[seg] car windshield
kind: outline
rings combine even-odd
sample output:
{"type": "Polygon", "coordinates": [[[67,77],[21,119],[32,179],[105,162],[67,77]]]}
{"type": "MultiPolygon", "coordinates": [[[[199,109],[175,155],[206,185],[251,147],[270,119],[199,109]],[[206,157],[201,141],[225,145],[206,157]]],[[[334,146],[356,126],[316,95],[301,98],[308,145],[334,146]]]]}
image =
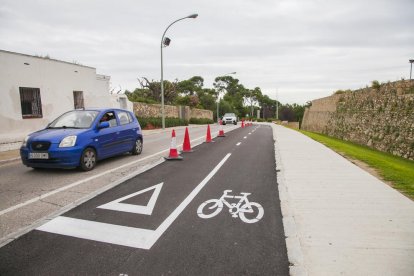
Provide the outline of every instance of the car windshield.
{"type": "Polygon", "coordinates": [[[227,113],[223,116],[228,117],[235,117],[235,114],[233,113],[227,113]]]}
{"type": "Polygon", "coordinates": [[[99,112],[97,111],[79,110],[76,110],[65,113],[52,122],[48,127],[49,128],[90,128],[91,125],[95,118],[98,114],[99,112]]]}

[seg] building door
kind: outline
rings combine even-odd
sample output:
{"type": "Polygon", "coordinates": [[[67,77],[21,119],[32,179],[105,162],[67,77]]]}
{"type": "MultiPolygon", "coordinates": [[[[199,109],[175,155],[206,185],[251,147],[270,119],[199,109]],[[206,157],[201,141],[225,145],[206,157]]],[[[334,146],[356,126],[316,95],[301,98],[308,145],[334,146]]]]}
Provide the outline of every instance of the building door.
{"type": "Polygon", "coordinates": [[[120,104],[120,108],[123,109],[127,109],[127,99],[122,97],[120,97],[119,100],[120,104]]]}
{"type": "Polygon", "coordinates": [[[74,105],[74,109],[81,109],[85,107],[84,104],[83,91],[73,91],[74,105]]]}

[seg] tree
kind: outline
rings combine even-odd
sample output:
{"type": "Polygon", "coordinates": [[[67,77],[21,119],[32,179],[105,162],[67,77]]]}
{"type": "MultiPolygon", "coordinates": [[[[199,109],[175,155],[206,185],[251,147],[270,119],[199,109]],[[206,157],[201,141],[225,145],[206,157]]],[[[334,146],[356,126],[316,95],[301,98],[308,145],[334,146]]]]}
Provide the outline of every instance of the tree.
{"type": "Polygon", "coordinates": [[[247,108],[246,109],[248,114],[252,114],[251,115],[253,118],[255,116],[253,110],[252,109],[259,101],[259,99],[263,97],[261,90],[259,87],[255,87],[254,89],[246,89],[244,92],[244,101],[247,108]],[[250,113],[252,113],[253,111],[253,114],[250,113]]]}
{"type": "Polygon", "coordinates": [[[239,116],[243,116],[245,112],[244,104],[244,96],[246,92],[246,88],[243,85],[239,84],[239,80],[234,78],[231,76],[222,76],[216,78],[213,84],[216,90],[217,98],[221,93],[225,93],[223,99],[231,105],[232,109],[230,112],[234,112],[239,116]]]}
{"type": "MultiPolygon", "coordinates": [[[[149,101],[158,103],[161,102],[161,86],[159,82],[153,80],[149,81],[146,77],[142,77],[142,79],[138,78],[138,82],[140,83],[141,88],[137,88],[132,92],[127,91],[126,94],[130,101],[143,101],[147,102],[149,101]]],[[[177,84],[178,80],[171,82],[164,79],[164,100],[166,104],[172,104],[177,96],[177,84]]]]}
{"type": "Polygon", "coordinates": [[[177,83],[177,87],[178,93],[181,93],[187,95],[193,95],[199,91],[202,90],[203,86],[204,79],[202,77],[198,76],[195,76],[187,80],[181,81],[177,83]]]}

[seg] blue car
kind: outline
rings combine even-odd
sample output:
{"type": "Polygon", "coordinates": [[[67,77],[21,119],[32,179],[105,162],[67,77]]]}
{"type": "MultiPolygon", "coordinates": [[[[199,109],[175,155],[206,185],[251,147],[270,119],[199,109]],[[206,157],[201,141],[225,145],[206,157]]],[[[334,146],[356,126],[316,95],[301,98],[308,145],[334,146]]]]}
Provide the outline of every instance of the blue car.
{"type": "Polygon", "coordinates": [[[85,171],[91,170],[95,167],[98,160],[125,153],[130,152],[134,155],[141,154],[143,147],[143,138],[141,128],[137,119],[132,112],[120,109],[87,109],[85,110],[75,110],[67,112],[63,114],[52,122],[44,129],[30,134],[26,137],[20,149],[20,154],[23,164],[29,167],[36,168],[73,168],[78,167],[85,171]]]}

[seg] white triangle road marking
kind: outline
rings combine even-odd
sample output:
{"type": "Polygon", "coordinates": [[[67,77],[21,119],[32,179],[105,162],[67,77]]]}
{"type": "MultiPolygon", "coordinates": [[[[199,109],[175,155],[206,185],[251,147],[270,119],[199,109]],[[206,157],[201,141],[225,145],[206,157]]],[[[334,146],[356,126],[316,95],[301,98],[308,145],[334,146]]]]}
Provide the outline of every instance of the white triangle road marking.
{"type": "Polygon", "coordinates": [[[152,213],[157,199],[164,183],[163,182],[156,185],[150,187],[131,194],[123,197],[102,205],[98,206],[97,208],[117,211],[133,213],[138,214],[151,215],[152,213]],[[124,203],[120,203],[123,201],[130,198],[143,193],[150,191],[150,190],[154,190],[154,191],[147,205],[139,205],[124,203]]]}

